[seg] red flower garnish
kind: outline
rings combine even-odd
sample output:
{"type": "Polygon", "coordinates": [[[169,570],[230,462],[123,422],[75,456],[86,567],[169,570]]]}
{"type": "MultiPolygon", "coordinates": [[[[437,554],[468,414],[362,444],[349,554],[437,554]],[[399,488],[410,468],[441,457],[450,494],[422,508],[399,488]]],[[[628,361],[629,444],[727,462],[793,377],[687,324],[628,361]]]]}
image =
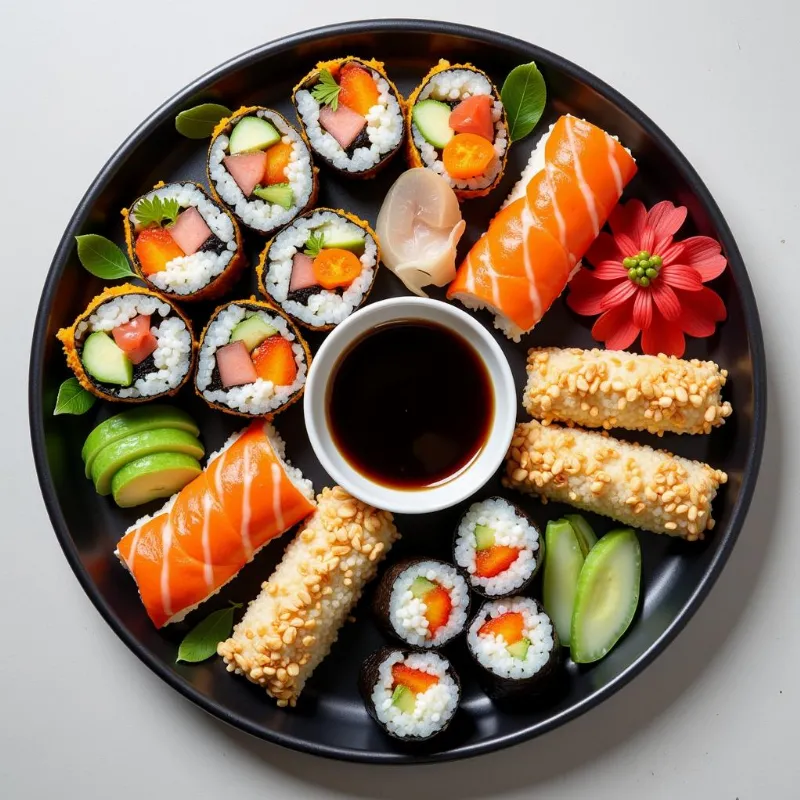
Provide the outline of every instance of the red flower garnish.
{"type": "Polygon", "coordinates": [[[684,333],[694,337],[708,337],[714,332],[716,324],[726,318],[726,308],[718,294],[702,284],[719,276],[727,265],[719,243],[709,237],[697,236],[678,241],[672,239],[686,219],[687,209],[663,200],[648,211],[641,201],[634,199],[615,208],[609,219],[612,234],[601,232],[587,253],[586,259],[594,268],[583,267],[571,281],[567,303],[578,315],[600,315],[592,329],[593,337],[611,349],[626,349],[641,335],[641,347],[645,353],[682,356],[685,349],[684,333]]]}

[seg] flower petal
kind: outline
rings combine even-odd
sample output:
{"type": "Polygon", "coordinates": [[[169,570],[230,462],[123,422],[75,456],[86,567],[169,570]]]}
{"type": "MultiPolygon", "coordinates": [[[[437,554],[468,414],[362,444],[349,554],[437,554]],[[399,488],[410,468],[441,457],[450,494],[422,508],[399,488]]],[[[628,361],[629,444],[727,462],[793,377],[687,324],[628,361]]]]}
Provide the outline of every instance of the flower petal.
{"type": "Polygon", "coordinates": [[[655,238],[653,248],[654,252],[659,253],[669,245],[673,237],[684,223],[688,212],[687,208],[682,206],[676,206],[669,201],[663,201],[658,203],[650,209],[647,215],[647,225],[653,232],[655,238]]]}
{"type": "Polygon", "coordinates": [[[682,356],[685,350],[685,341],[683,333],[679,324],[669,322],[655,309],[652,321],[650,326],[642,331],[642,348],[645,353],[655,355],[662,353],[669,355],[682,356]]]}
{"type": "Polygon", "coordinates": [[[685,264],[697,270],[700,273],[703,283],[719,276],[724,270],[727,265],[727,261],[721,253],[721,245],[711,237],[697,236],[685,239],[682,243],[683,251],[679,259],[680,263],[685,264]]]}
{"type": "Polygon", "coordinates": [[[611,261],[620,262],[630,253],[621,251],[614,237],[607,233],[601,232],[590,247],[585,257],[588,262],[595,266],[606,261],[611,261]]]}
{"type": "Polygon", "coordinates": [[[681,305],[677,295],[671,287],[662,281],[656,280],[652,285],[652,291],[653,299],[657,308],[667,321],[673,322],[679,319],[681,312],[681,305]]]}
{"type": "Polygon", "coordinates": [[[625,349],[633,343],[641,330],[633,322],[631,318],[633,300],[629,301],[615,308],[605,312],[595,323],[592,329],[592,336],[599,341],[604,341],[607,347],[611,349],[625,349]]]}
{"type": "Polygon", "coordinates": [[[725,306],[718,294],[707,287],[703,287],[702,291],[682,294],[680,298],[682,311],[680,321],[683,331],[692,336],[702,338],[712,335],[716,327],[716,323],[725,319],[727,315],[725,306]]]}
{"type": "Polygon", "coordinates": [[[645,226],[647,214],[644,204],[639,199],[633,199],[626,203],[617,205],[610,215],[609,224],[615,237],[622,236],[626,237],[633,242],[635,251],[625,255],[633,255],[641,249],[640,242],[645,226]]]}
{"type": "Polygon", "coordinates": [[[667,265],[678,262],[683,251],[682,242],[672,242],[655,252],[661,256],[663,264],[667,265]]]}
{"type": "Polygon", "coordinates": [[[699,291],[703,288],[702,284],[702,280],[699,273],[690,267],[678,264],[671,264],[662,267],[659,276],[664,282],[675,289],[691,292],[699,291]]]}
{"type": "Polygon", "coordinates": [[[601,304],[609,289],[609,283],[595,279],[593,272],[583,267],[569,283],[570,292],[567,298],[567,304],[575,312],[582,315],[593,316],[604,311],[601,304]]]}
{"type": "Polygon", "coordinates": [[[605,311],[624,302],[626,300],[633,296],[638,286],[628,279],[626,279],[607,291],[606,295],[601,304],[601,309],[605,311]]]}
{"type": "Polygon", "coordinates": [[[619,280],[628,278],[628,270],[623,267],[622,264],[616,261],[603,261],[596,265],[592,273],[596,280],[619,280]]]}
{"type": "Polygon", "coordinates": [[[647,328],[651,323],[653,311],[651,295],[647,289],[641,288],[636,292],[634,300],[632,315],[634,324],[641,329],[647,328]]]}

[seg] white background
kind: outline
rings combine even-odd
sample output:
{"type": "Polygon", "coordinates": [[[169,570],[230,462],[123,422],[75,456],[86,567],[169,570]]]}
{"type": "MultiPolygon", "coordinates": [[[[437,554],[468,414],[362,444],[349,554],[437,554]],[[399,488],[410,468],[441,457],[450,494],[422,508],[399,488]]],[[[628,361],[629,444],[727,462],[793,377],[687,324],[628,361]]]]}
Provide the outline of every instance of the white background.
{"type": "Polygon", "coordinates": [[[793,415],[799,390],[797,358],[800,265],[798,261],[798,83],[797,4],[791,0],[628,0],[497,3],[473,0],[406,0],[401,4],[373,2],[210,2],[5,0],[0,6],[0,177],[3,366],[0,558],[0,795],[4,798],[249,798],[362,797],[421,798],[478,797],[778,799],[800,797],[800,757],[797,752],[800,517],[797,426],[793,415]],[[670,134],[707,182],[738,240],[758,298],[770,367],[768,440],[759,485],[743,534],[718,584],[694,620],[651,668],[603,706],[550,735],[505,752],[455,764],[418,768],[365,767],[327,762],[269,746],[221,725],[160,682],[117,640],[85,597],[56,543],[39,494],[29,447],[26,404],[28,345],[43,281],[61,233],[89,182],[128,133],[168,96],[218,63],[263,42],[314,25],[379,15],[383,12],[454,20],[511,33],[552,50],[586,67],[629,97],[670,134]]]}

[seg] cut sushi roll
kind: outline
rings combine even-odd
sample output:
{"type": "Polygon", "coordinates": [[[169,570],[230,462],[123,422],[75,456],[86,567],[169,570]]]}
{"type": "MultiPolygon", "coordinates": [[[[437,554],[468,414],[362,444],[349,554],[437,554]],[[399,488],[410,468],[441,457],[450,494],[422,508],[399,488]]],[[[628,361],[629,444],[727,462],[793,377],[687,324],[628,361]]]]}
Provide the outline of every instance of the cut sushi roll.
{"type": "Polygon", "coordinates": [[[369,657],[363,665],[359,681],[359,685],[367,710],[384,731],[394,738],[412,741],[426,740],[444,731],[450,723],[458,708],[461,693],[459,679],[449,661],[441,655],[431,652],[420,652],[383,648],[369,657]]]}
{"type": "Polygon", "coordinates": [[[504,173],[509,145],[509,134],[506,114],[499,92],[485,73],[470,64],[450,64],[446,59],[441,61],[428,73],[409,98],[406,117],[408,162],[410,167],[426,167],[445,178],[461,200],[486,195],[498,185],[504,173]]]}
{"type": "Polygon", "coordinates": [[[212,136],[208,154],[207,171],[209,184],[215,197],[229,208],[240,222],[257,233],[269,235],[288,223],[296,216],[314,205],[318,189],[317,169],[313,167],[310,151],[305,138],[278,112],[262,107],[241,107],[230,117],[220,121],[212,136]]]}
{"type": "Polygon", "coordinates": [[[344,175],[360,178],[372,178],[400,148],[403,137],[403,102],[396,88],[386,75],[383,63],[376,61],[347,57],[319,63],[294,89],[293,100],[299,118],[313,150],[329,165],[344,175]]]}
{"type": "Polygon", "coordinates": [[[490,597],[504,597],[521,591],[535,576],[543,560],[544,544],[537,527],[523,511],[503,498],[493,497],[470,506],[460,523],[456,533],[454,548],[454,559],[474,591],[482,595],[490,597]]]}
{"type": "Polygon", "coordinates": [[[554,674],[560,661],[560,648],[557,635],[549,618],[534,599],[521,597],[486,602],[471,623],[467,636],[467,643],[470,653],[480,667],[479,678],[487,694],[495,700],[538,691],[554,674]]]}
{"type": "Polygon", "coordinates": [[[212,407],[238,416],[274,416],[302,396],[311,356],[307,345],[290,319],[269,304],[252,300],[231,302],[216,309],[201,336],[195,385],[197,393],[212,407]]]}
{"type": "Polygon", "coordinates": [[[374,602],[376,616],[390,634],[411,646],[419,648],[430,648],[443,646],[464,630],[469,612],[469,589],[465,580],[452,565],[433,559],[417,559],[396,564],[385,573],[377,589],[374,602]]]}
{"type": "Polygon", "coordinates": [[[112,401],[141,402],[176,394],[187,380],[194,362],[195,348],[191,326],[187,318],[169,301],[148,289],[130,284],[125,284],[107,289],[95,298],[70,327],[58,331],[57,337],[62,342],[68,365],[84,388],[99,397],[112,401]]]}
{"type": "Polygon", "coordinates": [[[260,289],[266,297],[301,324],[313,330],[328,330],[344,320],[364,303],[373,285],[380,259],[377,237],[368,223],[344,211],[322,208],[302,215],[270,241],[262,252],[257,270],[260,289]]]}
{"type": "Polygon", "coordinates": [[[213,299],[228,291],[241,274],[246,262],[239,228],[231,213],[209,197],[200,185],[189,181],[167,184],[159,183],[149,192],[135,200],[129,208],[122,211],[128,253],[134,268],[144,281],[163,294],[173,299],[189,301],[213,299]]]}

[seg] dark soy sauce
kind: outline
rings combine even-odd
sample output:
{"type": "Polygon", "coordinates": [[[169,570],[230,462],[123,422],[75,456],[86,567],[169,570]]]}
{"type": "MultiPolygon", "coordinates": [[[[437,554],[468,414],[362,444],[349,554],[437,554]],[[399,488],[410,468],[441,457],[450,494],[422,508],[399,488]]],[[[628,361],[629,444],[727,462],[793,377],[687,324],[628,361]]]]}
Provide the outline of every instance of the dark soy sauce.
{"type": "Polygon", "coordinates": [[[466,468],[480,452],[488,436],[494,412],[493,392],[487,368],[473,347],[464,339],[440,324],[408,320],[381,325],[357,341],[343,354],[335,367],[328,394],[328,421],[335,445],[353,467],[370,480],[389,487],[405,489],[432,487],[454,477],[466,468]]]}

